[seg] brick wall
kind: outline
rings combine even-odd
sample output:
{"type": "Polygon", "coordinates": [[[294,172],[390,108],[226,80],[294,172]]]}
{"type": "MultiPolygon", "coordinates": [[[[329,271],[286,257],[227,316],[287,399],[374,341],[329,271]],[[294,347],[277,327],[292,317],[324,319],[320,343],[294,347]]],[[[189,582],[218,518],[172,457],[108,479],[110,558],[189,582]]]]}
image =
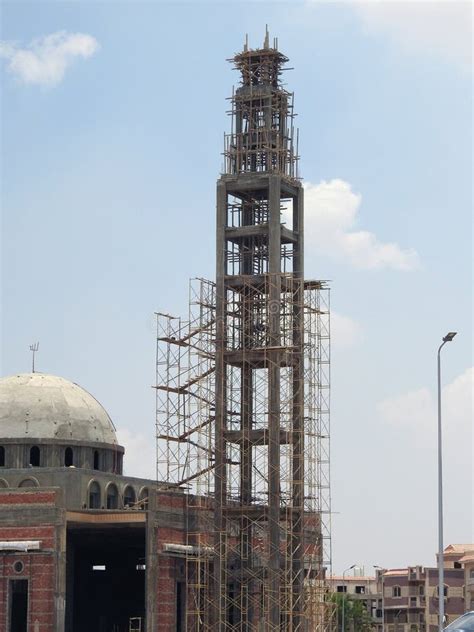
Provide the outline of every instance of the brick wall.
{"type": "Polygon", "coordinates": [[[185,533],[181,530],[164,527],[158,527],[156,530],[156,540],[159,544],[158,547],[156,593],[157,627],[157,632],[168,632],[176,627],[176,587],[177,571],[179,572],[177,565],[184,561],[161,553],[163,543],[186,544],[186,538],[185,533]]]}
{"type": "Polygon", "coordinates": [[[7,551],[0,551],[0,632],[7,632],[9,615],[8,606],[12,580],[28,579],[28,629],[32,632],[55,632],[55,610],[56,564],[58,543],[57,538],[57,524],[45,523],[45,508],[50,519],[50,510],[55,504],[57,496],[55,491],[13,490],[2,490],[0,497],[0,541],[40,540],[40,550],[27,552],[7,551]],[[9,520],[17,524],[8,524],[9,520]],[[16,526],[21,522],[23,526],[16,526]],[[24,519],[20,520],[23,513],[24,519]]]}

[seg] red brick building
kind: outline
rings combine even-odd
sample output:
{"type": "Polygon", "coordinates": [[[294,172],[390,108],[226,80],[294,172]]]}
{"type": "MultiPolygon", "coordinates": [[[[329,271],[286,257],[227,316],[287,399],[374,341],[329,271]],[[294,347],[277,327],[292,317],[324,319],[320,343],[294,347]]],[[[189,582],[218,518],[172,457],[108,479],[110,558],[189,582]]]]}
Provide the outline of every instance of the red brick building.
{"type": "Polygon", "coordinates": [[[61,378],[36,373],[0,379],[0,632],[128,632],[131,626],[138,630],[184,630],[185,597],[183,563],[186,546],[185,526],[191,519],[183,491],[151,481],[122,475],[123,448],[118,445],[111,420],[100,404],[82,388],[61,378]]]}

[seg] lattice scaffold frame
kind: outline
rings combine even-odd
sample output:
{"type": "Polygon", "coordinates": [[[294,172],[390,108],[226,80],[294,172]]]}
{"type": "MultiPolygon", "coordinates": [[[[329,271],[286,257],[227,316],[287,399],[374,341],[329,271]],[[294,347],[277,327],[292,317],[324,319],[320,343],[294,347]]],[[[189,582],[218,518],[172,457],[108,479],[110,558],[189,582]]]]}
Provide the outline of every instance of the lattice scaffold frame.
{"type": "MultiPolygon", "coordinates": [[[[216,596],[212,592],[215,531],[213,522],[215,445],[214,419],[216,308],[216,284],[204,279],[192,279],[189,288],[189,311],[186,320],[157,313],[156,397],[157,401],[157,477],[185,489],[188,530],[186,534],[186,631],[235,630],[267,630],[268,587],[265,576],[269,555],[265,524],[268,501],[268,462],[264,437],[268,412],[268,390],[264,373],[256,379],[253,390],[252,423],[247,436],[238,437],[232,426],[240,405],[241,374],[229,367],[227,376],[229,433],[227,456],[227,505],[240,497],[240,487],[245,484],[240,467],[238,444],[247,441],[254,454],[250,507],[243,518],[237,507],[234,518],[230,512],[224,531],[216,535],[226,549],[226,559],[241,563],[243,554],[252,558],[245,566],[248,577],[241,582],[238,568],[227,566],[225,580],[228,588],[224,601],[224,615],[217,628],[212,616],[216,596]],[[233,613],[247,609],[246,628],[234,620],[233,613]],[[242,519],[248,538],[242,542],[242,519]]],[[[304,563],[304,630],[331,630],[333,622],[327,599],[325,572],[331,565],[330,428],[330,303],[327,283],[319,281],[304,281],[288,274],[262,275],[260,290],[255,287],[255,279],[249,276],[247,286],[228,296],[227,340],[229,348],[241,349],[242,337],[249,316],[254,321],[254,315],[246,314],[242,298],[247,291],[260,291],[262,296],[268,295],[271,284],[277,283],[281,291],[280,311],[281,345],[291,355],[294,307],[302,308],[304,337],[304,413],[305,466],[304,477],[304,506],[305,538],[304,563]]],[[[287,588],[281,587],[283,629],[291,629],[292,604],[291,583],[291,549],[288,545],[292,535],[291,511],[293,479],[291,457],[290,453],[280,461],[281,495],[281,561],[289,577],[287,588]]],[[[290,361],[280,368],[282,433],[291,433],[292,370],[290,361]]],[[[254,331],[254,349],[264,344],[265,330],[271,306],[263,299],[259,314],[259,326],[254,331]]],[[[246,346],[251,355],[253,346],[246,346]]]]}

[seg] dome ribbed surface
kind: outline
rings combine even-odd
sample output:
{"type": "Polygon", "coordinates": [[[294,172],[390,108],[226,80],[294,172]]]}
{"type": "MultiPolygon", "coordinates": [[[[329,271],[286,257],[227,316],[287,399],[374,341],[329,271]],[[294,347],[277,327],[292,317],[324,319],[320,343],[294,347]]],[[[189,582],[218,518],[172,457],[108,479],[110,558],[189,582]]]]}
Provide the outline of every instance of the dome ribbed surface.
{"type": "Polygon", "coordinates": [[[80,386],[61,377],[40,373],[29,373],[0,378],[0,438],[11,439],[20,438],[67,440],[82,442],[94,442],[118,444],[113,424],[107,412],[93,396],[80,386]]]}

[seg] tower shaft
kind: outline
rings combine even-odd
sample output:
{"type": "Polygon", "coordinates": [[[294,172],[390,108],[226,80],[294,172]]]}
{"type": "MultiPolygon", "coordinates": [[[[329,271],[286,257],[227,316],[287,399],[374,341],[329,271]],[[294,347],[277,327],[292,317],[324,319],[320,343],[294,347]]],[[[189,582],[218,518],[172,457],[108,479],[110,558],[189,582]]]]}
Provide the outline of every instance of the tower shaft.
{"type": "Polygon", "coordinates": [[[233,131],[225,140],[226,171],[217,183],[216,333],[215,492],[216,555],[215,566],[217,629],[256,630],[257,619],[263,619],[266,630],[302,630],[304,562],[303,524],[304,520],[304,472],[303,189],[296,177],[296,158],[292,136],[292,96],[281,87],[279,77],[286,58],[273,47],[241,52],[233,61],[242,74],[242,83],[233,96],[233,131]],[[284,224],[282,214],[284,208],[289,227],[284,224]]]}

